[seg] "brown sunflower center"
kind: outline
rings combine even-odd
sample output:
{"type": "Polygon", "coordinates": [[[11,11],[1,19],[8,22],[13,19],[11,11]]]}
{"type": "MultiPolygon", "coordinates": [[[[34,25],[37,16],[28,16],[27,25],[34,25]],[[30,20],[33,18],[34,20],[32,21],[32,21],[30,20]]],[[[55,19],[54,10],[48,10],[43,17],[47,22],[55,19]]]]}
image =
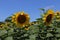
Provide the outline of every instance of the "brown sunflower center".
{"type": "Polygon", "coordinates": [[[58,15],[60,14],[58,13],[57,13],[58,15]]]}
{"type": "Polygon", "coordinates": [[[19,23],[23,24],[26,20],[26,16],[24,15],[19,15],[17,19],[18,23],[19,23]]]}
{"type": "Polygon", "coordinates": [[[49,14],[46,18],[46,22],[49,22],[47,23],[51,22],[52,18],[52,14],[49,14]]]}

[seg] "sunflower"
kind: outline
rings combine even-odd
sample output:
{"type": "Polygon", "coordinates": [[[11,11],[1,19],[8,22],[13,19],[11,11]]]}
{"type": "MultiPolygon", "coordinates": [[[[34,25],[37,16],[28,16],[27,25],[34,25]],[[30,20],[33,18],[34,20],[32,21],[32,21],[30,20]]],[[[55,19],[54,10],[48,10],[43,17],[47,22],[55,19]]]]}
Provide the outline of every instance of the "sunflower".
{"type": "Polygon", "coordinates": [[[25,25],[25,30],[29,30],[29,25],[25,25]]]}
{"type": "Polygon", "coordinates": [[[5,25],[5,23],[4,22],[0,22],[0,29],[4,29],[5,25]]]}
{"type": "Polygon", "coordinates": [[[9,22],[5,22],[6,27],[7,26],[10,26],[10,23],[9,22]]]}
{"type": "Polygon", "coordinates": [[[44,17],[43,18],[43,22],[47,25],[49,25],[51,22],[54,16],[54,11],[52,10],[47,10],[47,11],[44,17]]]}
{"type": "Polygon", "coordinates": [[[55,13],[56,21],[60,21],[60,12],[58,11],[55,13]]]}
{"type": "Polygon", "coordinates": [[[2,28],[2,25],[0,25],[0,28],[2,28]]]}
{"type": "Polygon", "coordinates": [[[0,29],[4,29],[4,24],[1,24],[0,27],[0,29]]]}
{"type": "Polygon", "coordinates": [[[13,17],[12,15],[12,22],[16,24],[17,26],[22,27],[28,24],[29,24],[29,22],[30,18],[28,14],[26,14],[23,12],[17,12],[16,15],[15,13],[13,17]]]}
{"type": "Polygon", "coordinates": [[[25,30],[29,30],[29,27],[28,27],[26,28],[25,29],[25,30]]]}
{"type": "Polygon", "coordinates": [[[60,15],[60,12],[58,10],[55,14],[55,16],[60,15]]]}
{"type": "Polygon", "coordinates": [[[34,25],[36,23],[32,22],[31,21],[30,25],[34,25]]]}

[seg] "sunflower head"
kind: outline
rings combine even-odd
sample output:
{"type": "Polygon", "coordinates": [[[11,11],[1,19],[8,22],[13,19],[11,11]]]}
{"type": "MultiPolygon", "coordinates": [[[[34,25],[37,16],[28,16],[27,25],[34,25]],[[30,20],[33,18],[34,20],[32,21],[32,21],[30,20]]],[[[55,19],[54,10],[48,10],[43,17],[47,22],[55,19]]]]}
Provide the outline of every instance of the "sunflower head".
{"type": "Polygon", "coordinates": [[[25,30],[29,30],[29,25],[25,25],[25,30]]]}
{"type": "Polygon", "coordinates": [[[12,17],[12,22],[13,22],[17,25],[21,27],[29,23],[29,19],[30,19],[29,15],[24,13],[25,12],[18,12],[13,16],[12,17]]]}
{"type": "Polygon", "coordinates": [[[4,29],[4,24],[0,24],[0,29],[4,29]]]}
{"type": "Polygon", "coordinates": [[[54,11],[52,10],[48,10],[45,15],[43,19],[43,20],[46,25],[50,24],[54,16],[54,11]]]}
{"type": "Polygon", "coordinates": [[[4,24],[4,22],[0,22],[0,29],[4,29],[5,22],[4,24]]]}
{"type": "Polygon", "coordinates": [[[2,25],[0,25],[0,28],[2,28],[2,25]]]}
{"type": "Polygon", "coordinates": [[[29,30],[29,26],[28,28],[25,28],[25,30],[29,30]]]}
{"type": "Polygon", "coordinates": [[[56,21],[60,21],[60,12],[58,10],[55,14],[56,21]]]}
{"type": "Polygon", "coordinates": [[[56,15],[60,15],[60,12],[58,11],[54,14],[56,15]]]}

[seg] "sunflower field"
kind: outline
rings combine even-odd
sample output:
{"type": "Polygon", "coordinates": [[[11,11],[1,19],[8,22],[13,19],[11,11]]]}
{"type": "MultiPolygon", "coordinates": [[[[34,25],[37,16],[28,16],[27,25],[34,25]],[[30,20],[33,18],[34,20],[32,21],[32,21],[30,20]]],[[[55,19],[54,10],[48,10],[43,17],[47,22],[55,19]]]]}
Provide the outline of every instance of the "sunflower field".
{"type": "Polygon", "coordinates": [[[0,40],[60,40],[60,12],[58,11],[54,12],[54,10],[50,9],[46,10],[42,9],[43,13],[42,15],[41,13],[41,17],[36,19],[36,21],[30,22],[30,18],[29,14],[28,14],[23,11],[21,12],[17,12],[11,16],[7,17],[3,22],[0,22],[0,40]]]}

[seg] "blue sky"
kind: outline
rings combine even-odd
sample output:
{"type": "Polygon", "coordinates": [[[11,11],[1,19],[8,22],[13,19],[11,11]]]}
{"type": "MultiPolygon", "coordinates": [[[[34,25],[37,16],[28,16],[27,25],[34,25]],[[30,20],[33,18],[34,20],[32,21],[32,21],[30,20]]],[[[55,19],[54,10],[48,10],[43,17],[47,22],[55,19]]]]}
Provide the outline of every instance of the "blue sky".
{"type": "Polygon", "coordinates": [[[34,21],[37,17],[38,19],[42,13],[42,11],[38,9],[41,8],[45,8],[46,10],[49,9],[53,9],[55,11],[60,11],[60,0],[0,0],[0,21],[4,21],[6,18],[15,13],[20,11],[24,11],[24,12],[29,14],[30,16],[30,21],[34,21]]]}

